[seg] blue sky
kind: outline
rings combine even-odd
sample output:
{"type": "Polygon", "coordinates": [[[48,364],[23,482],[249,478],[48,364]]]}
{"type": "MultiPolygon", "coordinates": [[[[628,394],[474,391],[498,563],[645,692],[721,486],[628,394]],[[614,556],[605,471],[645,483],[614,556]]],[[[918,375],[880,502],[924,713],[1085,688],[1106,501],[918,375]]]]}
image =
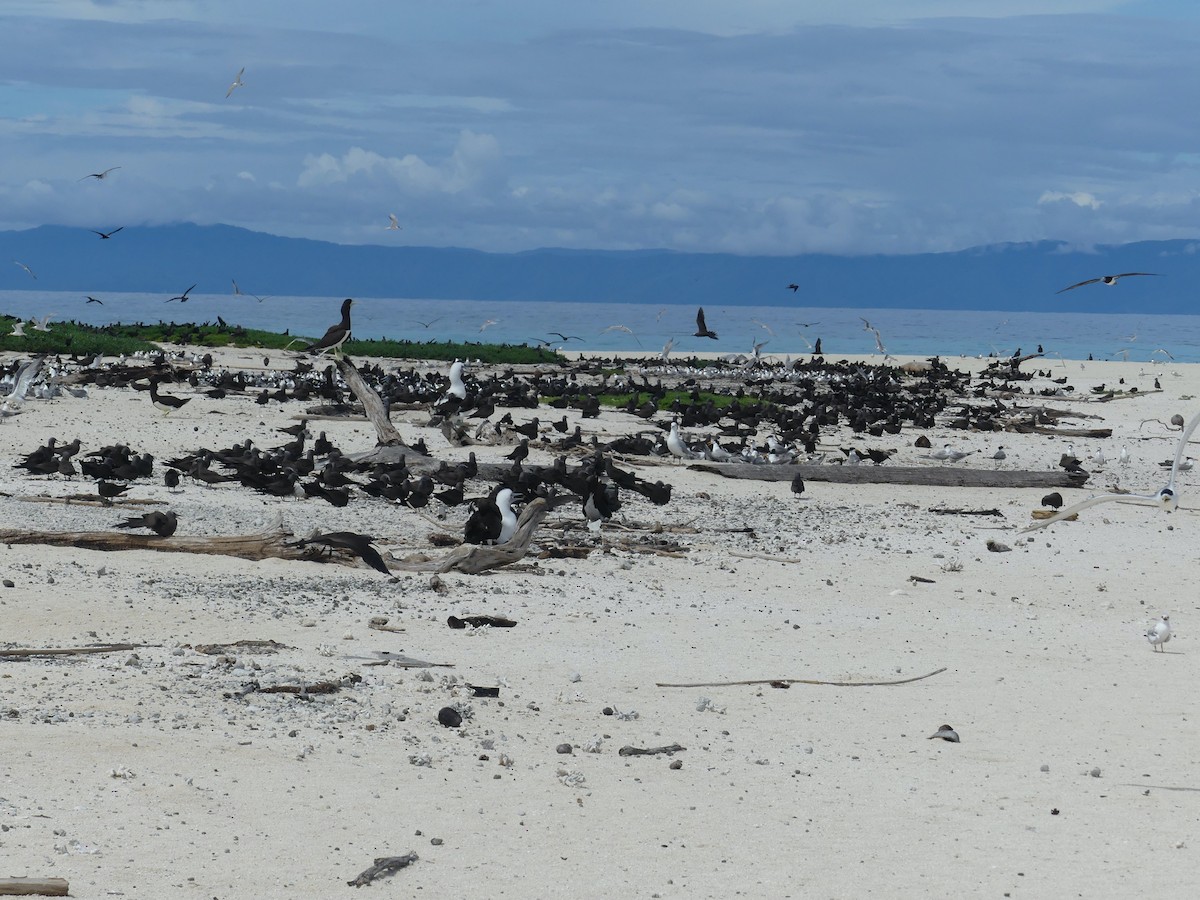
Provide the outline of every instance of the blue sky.
{"type": "Polygon", "coordinates": [[[1200,235],[1200,120],[1193,114],[1200,75],[1200,16],[1183,0],[1011,0],[1004,2],[933,0],[606,0],[587,4],[545,0],[358,0],[341,4],[279,0],[7,0],[0,9],[0,130],[7,164],[0,173],[0,229],[54,223],[99,229],[179,221],[232,224],[278,234],[350,243],[395,243],[513,251],[548,246],[623,249],[647,247],[760,254],[919,252],[1006,241],[1061,239],[1080,245],[1200,235]],[[226,99],[227,88],[244,65],[244,85],[226,99]],[[118,165],[105,181],[79,178],[118,165]],[[404,230],[387,231],[388,213],[396,214],[404,230]]]}

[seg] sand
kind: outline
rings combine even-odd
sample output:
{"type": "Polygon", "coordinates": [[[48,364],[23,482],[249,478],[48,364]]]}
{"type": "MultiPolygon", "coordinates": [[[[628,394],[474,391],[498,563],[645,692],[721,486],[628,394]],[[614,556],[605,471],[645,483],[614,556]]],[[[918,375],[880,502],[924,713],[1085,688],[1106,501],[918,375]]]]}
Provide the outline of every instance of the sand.
{"type": "MultiPolygon", "coordinates": [[[[659,508],[623,491],[624,509],[603,531],[608,550],[475,576],[443,575],[440,593],[428,577],[307,562],[6,545],[0,555],[0,647],[73,647],[101,641],[145,644],[130,652],[0,662],[0,875],[66,877],[74,897],[294,898],[352,896],[347,883],[379,857],[417,852],[414,865],[359,890],[379,897],[703,897],[1190,896],[1200,842],[1200,772],[1192,758],[1200,730],[1190,719],[1198,521],[1195,514],[1108,503],[1043,531],[1019,534],[1044,491],[813,484],[797,499],[784,483],[741,482],[666,464],[636,470],[675,484],[674,500],[659,508]],[[656,682],[797,679],[875,681],[909,678],[944,668],[938,676],[900,686],[658,688],[656,682]],[[311,683],[361,677],[333,695],[245,694],[245,685],[311,683]],[[449,630],[446,616],[487,613],[515,618],[516,628],[449,630]],[[381,650],[454,666],[415,670],[365,665],[381,650]],[[198,653],[198,644],[276,640],[279,652],[198,653]],[[1154,653],[1142,633],[1163,612],[1177,630],[1165,653],[1154,653]],[[673,542],[675,555],[634,554],[617,546],[625,538],[673,542]],[[940,506],[1001,509],[1002,519],[931,514],[940,506]],[[469,714],[460,729],[442,728],[436,715],[449,704],[469,714]],[[684,746],[675,755],[620,756],[620,747],[684,746]],[[961,744],[927,739],[944,722],[957,728],[961,744]],[[466,684],[500,686],[498,699],[472,698],[466,684]],[[402,634],[369,629],[371,616],[385,616],[402,634]],[[989,538],[1013,551],[988,552],[989,538]]],[[[301,406],[202,397],[166,418],[130,389],[92,389],[89,399],[32,400],[0,429],[0,499],[7,527],[108,531],[127,511],[22,500],[89,490],[87,480],[31,477],[9,465],[50,438],[82,440],[85,451],[120,441],[164,459],[202,446],[279,445],[301,406]]],[[[1200,365],[1054,362],[1077,391],[1045,402],[1103,418],[1066,424],[1113,428],[1112,439],[1073,441],[1080,457],[1101,447],[1109,460],[1068,503],[1114,483],[1144,493],[1160,488],[1177,436],[1151,420],[1200,411],[1200,365]],[[1163,392],[1094,404],[1088,387],[1121,379],[1149,393],[1158,374],[1163,392]]],[[[170,494],[156,475],[130,492],[178,511],[181,534],[253,533],[280,518],[298,535],[315,527],[373,533],[384,550],[427,549],[434,530],[461,533],[463,509],[413,511],[358,497],[346,509],[191,483],[170,494]]],[[[961,465],[992,468],[991,453],[1003,443],[1009,468],[1053,470],[1067,441],[1055,437],[936,430],[930,440],[980,451],[961,465]]],[[[348,453],[375,444],[367,422],[314,422],[348,453]]],[[[392,417],[406,439],[425,437],[436,456],[463,458],[413,411],[392,417]]],[[[553,514],[536,538],[552,547],[581,516],[574,505],[553,514]]],[[[904,434],[854,443],[899,448],[895,463],[929,465],[904,434]]],[[[613,435],[645,424],[609,410],[583,427],[613,435]]],[[[225,351],[220,362],[253,368],[262,355],[225,351]]],[[[1181,476],[1185,507],[1200,474],[1181,476]]],[[[480,459],[498,458],[508,447],[479,447],[480,459]]]]}

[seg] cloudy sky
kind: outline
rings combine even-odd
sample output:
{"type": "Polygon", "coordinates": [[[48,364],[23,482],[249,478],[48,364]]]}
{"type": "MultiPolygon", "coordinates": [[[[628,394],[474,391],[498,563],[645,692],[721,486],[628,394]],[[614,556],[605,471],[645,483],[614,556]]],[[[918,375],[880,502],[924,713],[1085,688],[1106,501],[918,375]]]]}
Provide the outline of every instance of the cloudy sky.
{"type": "Polygon", "coordinates": [[[348,243],[397,243],[510,251],[540,247],[649,248],[765,254],[941,251],[994,242],[1060,239],[1081,245],[1200,235],[1200,115],[1200,5],[1190,0],[592,0],[354,0],[342,4],[284,0],[7,0],[0,9],[0,124],[6,164],[0,172],[0,229],[55,223],[101,229],[179,221],[233,224],[268,232],[348,243]],[[103,182],[81,176],[119,165],[103,182]],[[387,231],[388,213],[396,214],[404,230],[387,231]],[[242,66],[244,86],[224,96],[242,66]]]}

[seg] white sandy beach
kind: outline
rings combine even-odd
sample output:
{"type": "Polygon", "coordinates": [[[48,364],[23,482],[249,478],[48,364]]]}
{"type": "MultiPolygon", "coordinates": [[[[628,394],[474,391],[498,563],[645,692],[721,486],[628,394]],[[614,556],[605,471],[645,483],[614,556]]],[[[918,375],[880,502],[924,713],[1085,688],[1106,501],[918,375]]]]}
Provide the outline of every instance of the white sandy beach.
{"type": "MultiPolygon", "coordinates": [[[[418,853],[412,866],[357,890],[370,897],[491,898],[1075,897],[1191,897],[1200,856],[1200,768],[1190,755],[1200,738],[1188,704],[1200,667],[1194,651],[1200,470],[1181,475],[1181,511],[1107,503],[1045,530],[1019,535],[1044,491],[810,483],[801,499],[782,483],[727,480],[680,465],[624,463],[646,478],[674,484],[672,503],[659,508],[631,493],[587,559],[533,559],[479,576],[444,574],[440,593],[427,576],[297,561],[5,545],[0,559],[0,647],[77,647],[101,641],[146,644],[130,652],[0,661],[0,876],[66,877],[73,897],[317,898],[356,895],[347,883],[379,857],[418,853]],[[789,679],[886,682],[944,669],[933,677],[903,685],[661,688],[656,683],[789,679]],[[232,694],[247,685],[333,682],[350,674],[363,679],[330,695],[232,694]],[[515,618],[516,628],[449,629],[446,616],[487,613],[515,618]],[[1142,633],[1163,612],[1177,630],[1165,653],[1154,653],[1142,633]],[[454,668],[366,666],[375,650],[401,653],[454,668]],[[198,653],[196,645],[275,640],[279,652],[198,653]],[[625,538],[678,544],[663,556],[621,549],[625,538]],[[459,702],[470,712],[460,729],[441,727],[437,711],[459,702]],[[932,514],[935,507],[1000,508],[1004,518],[932,514]],[[620,747],[684,746],[676,755],[619,756],[620,747]],[[926,739],[944,722],[957,728],[961,744],[926,739]],[[499,699],[471,698],[465,684],[500,686],[499,699]],[[403,634],[369,629],[371,617],[386,616],[403,634]],[[990,538],[1013,552],[988,552],[990,538]]],[[[298,403],[256,405],[250,396],[211,400],[181,384],[170,391],[195,400],[166,418],[133,389],[91,389],[89,399],[34,400],[0,426],[0,488],[5,528],[101,531],[148,509],[26,502],[94,489],[86,478],[30,477],[11,464],[47,441],[81,439],[84,452],[120,441],[156,456],[155,474],[128,493],[178,511],[180,536],[256,533],[277,519],[299,536],[317,528],[372,533],[383,551],[429,550],[434,518],[460,536],[465,509],[410,510],[357,495],[347,507],[265,497],[235,485],[164,487],[161,459],[244,440],[275,447],[304,408],[298,403]]],[[[1062,490],[1069,503],[1118,484],[1140,494],[1162,487],[1179,432],[1143,420],[1200,413],[1200,365],[1052,361],[1076,389],[1069,397],[1021,399],[1096,416],[1062,425],[1113,428],[1113,438],[1072,441],[1091,478],[1084,490],[1062,490]],[[1094,404],[1089,387],[1122,379],[1147,394],[1094,404]],[[1094,468],[1084,456],[1101,447],[1109,463],[1094,468]]],[[[990,469],[995,448],[1007,447],[1006,469],[1054,470],[1068,441],[1060,437],[937,429],[929,440],[979,452],[958,465],[990,469]]],[[[897,436],[822,435],[822,445],[898,447],[890,465],[927,465],[909,427],[897,436]]],[[[425,437],[434,456],[462,460],[419,411],[392,415],[406,441],[425,437]]],[[[347,454],[375,446],[369,422],[312,422],[347,454]]],[[[563,525],[583,520],[576,504],[552,513],[534,539],[538,548],[564,543],[563,525]]],[[[643,421],[609,409],[582,428],[610,436],[646,427],[643,421]]],[[[223,364],[261,366],[261,351],[220,351],[223,364]]],[[[498,461],[512,445],[474,448],[481,461],[498,461]]],[[[946,359],[951,367],[976,371],[987,361],[946,359]]],[[[571,543],[595,540],[576,528],[571,543]]]]}

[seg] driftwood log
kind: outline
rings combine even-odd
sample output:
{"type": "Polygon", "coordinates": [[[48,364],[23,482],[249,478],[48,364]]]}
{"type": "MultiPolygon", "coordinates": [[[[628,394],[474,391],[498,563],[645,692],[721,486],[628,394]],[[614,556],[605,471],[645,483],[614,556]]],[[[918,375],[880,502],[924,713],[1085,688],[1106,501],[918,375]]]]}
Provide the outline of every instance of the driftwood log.
{"type": "Polygon", "coordinates": [[[689,683],[656,683],[656,687],[676,688],[727,687],[731,686],[795,684],[848,687],[871,686],[890,686],[906,684],[926,679],[948,670],[944,667],[927,674],[893,681],[852,682],[805,679],[759,679],[736,681],[689,683]]]}
{"type": "Polygon", "coordinates": [[[1094,429],[1082,428],[1063,428],[1037,425],[1015,422],[1004,427],[1006,431],[1017,433],[1031,433],[1054,436],[1077,438],[1110,438],[1112,434],[1112,428],[1098,428],[1094,429]]]}
{"type": "Polygon", "coordinates": [[[498,545],[461,545],[442,557],[431,557],[426,554],[414,554],[391,562],[391,568],[398,571],[443,573],[457,571],[468,574],[475,574],[519,561],[526,555],[534,532],[548,511],[546,500],[536,497],[525,508],[520,515],[515,533],[506,543],[498,545]]]}
{"type": "Polygon", "coordinates": [[[33,895],[50,896],[69,896],[69,883],[65,878],[53,877],[34,878],[24,877],[0,878],[0,896],[29,896],[33,895]]]}
{"type": "Polygon", "coordinates": [[[81,647],[65,648],[22,648],[0,649],[0,659],[11,658],[19,659],[40,656],[69,656],[128,651],[151,645],[126,643],[120,644],[101,644],[81,647]]]}
{"type": "Polygon", "coordinates": [[[338,369],[346,383],[362,404],[366,415],[376,429],[379,445],[403,445],[404,443],[399,433],[389,420],[382,401],[377,392],[367,385],[352,362],[344,357],[338,357],[336,361],[338,369]]]}
{"type": "Polygon", "coordinates": [[[358,887],[366,885],[377,879],[395,872],[409,865],[418,860],[418,855],[411,851],[401,856],[376,858],[373,865],[369,867],[352,880],[346,883],[351,886],[358,887]]]}
{"type": "Polygon", "coordinates": [[[1087,481],[1087,474],[1076,475],[1062,471],[1044,471],[977,469],[951,465],[916,467],[824,465],[812,464],[778,465],[735,463],[706,463],[690,464],[690,470],[707,472],[729,478],[768,481],[790,481],[798,474],[806,481],[851,484],[880,483],[925,486],[1012,488],[1080,487],[1087,481]]]}
{"type": "Polygon", "coordinates": [[[295,537],[287,530],[277,526],[261,533],[236,536],[175,536],[164,538],[156,536],[121,532],[49,532],[0,529],[0,543],[15,544],[39,544],[53,546],[72,547],[103,551],[146,550],[229,556],[256,561],[271,558],[331,562],[347,565],[360,565],[362,561],[348,553],[318,551],[310,547],[299,547],[294,544],[295,537]]]}

